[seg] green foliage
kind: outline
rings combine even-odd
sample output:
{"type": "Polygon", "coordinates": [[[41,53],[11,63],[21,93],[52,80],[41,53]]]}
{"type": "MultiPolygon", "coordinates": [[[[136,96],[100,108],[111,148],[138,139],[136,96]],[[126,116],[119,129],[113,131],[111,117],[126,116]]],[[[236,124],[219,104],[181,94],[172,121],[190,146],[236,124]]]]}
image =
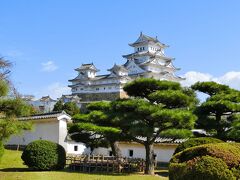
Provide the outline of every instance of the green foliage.
{"type": "Polygon", "coordinates": [[[0,98],[2,96],[6,96],[9,90],[8,85],[6,82],[7,81],[1,80],[0,81],[0,98]]]}
{"type": "Polygon", "coordinates": [[[0,119],[0,141],[8,139],[11,135],[15,134],[19,134],[23,131],[21,130],[31,130],[32,128],[32,123],[28,122],[23,122],[18,120],[14,118],[11,118],[7,119],[0,119]]]}
{"type": "Polygon", "coordinates": [[[240,179],[240,166],[236,167],[238,168],[232,168],[231,170],[236,178],[236,179],[240,179]]]}
{"type": "Polygon", "coordinates": [[[88,118],[88,114],[75,114],[72,118],[74,123],[81,122],[88,122],[89,121],[88,118]]]}
{"type": "Polygon", "coordinates": [[[63,110],[63,106],[64,104],[62,100],[59,100],[59,102],[58,100],[54,106],[53,111],[62,111],[63,110]]]}
{"type": "Polygon", "coordinates": [[[27,146],[24,150],[21,158],[28,167],[33,169],[36,170],[56,170],[63,169],[65,165],[66,155],[64,148],[60,145],[59,144],[44,140],[36,140],[38,141],[34,141],[27,145],[27,146]]]}
{"type": "MultiPolygon", "coordinates": [[[[95,132],[99,134],[108,133],[120,133],[120,130],[116,128],[110,127],[99,126],[91,123],[76,123],[78,124],[73,124],[73,126],[77,126],[78,129],[80,130],[82,129],[87,131],[91,131],[95,132]]],[[[77,127],[75,127],[73,127],[75,128],[77,127]]]]}
{"type": "Polygon", "coordinates": [[[240,162],[240,146],[233,145],[230,143],[217,143],[213,144],[206,144],[188,148],[184,150],[179,153],[175,154],[172,158],[170,162],[186,162],[195,158],[208,155],[214,157],[219,158],[224,160],[226,164],[230,167],[238,167],[238,166],[240,162]]]}
{"type": "Polygon", "coordinates": [[[166,90],[164,91],[157,91],[149,95],[149,99],[154,102],[160,103],[167,107],[172,109],[173,108],[179,108],[188,106],[194,101],[191,99],[195,97],[191,97],[186,94],[183,93],[185,92],[178,90],[166,90]]]}
{"type": "Polygon", "coordinates": [[[109,110],[110,108],[110,102],[106,101],[101,101],[97,102],[93,102],[87,105],[87,108],[89,111],[94,110],[109,110]]]}
{"type": "Polygon", "coordinates": [[[175,151],[174,154],[178,153],[188,148],[194,147],[200,145],[204,144],[217,143],[222,143],[223,141],[219,139],[208,137],[200,137],[198,138],[194,138],[188,139],[188,140],[184,142],[179,145],[178,146],[175,151]]]}
{"type": "Polygon", "coordinates": [[[229,92],[231,91],[231,87],[230,89],[229,86],[216,83],[217,82],[198,82],[191,86],[192,89],[205,93],[211,96],[214,95],[225,92],[229,92]]]}
{"type": "Polygon", "coordinates": [[[2,141],[0,141],[0,162],[1,164],[1,159],[4,153],[4,145],[2,141]]]}
{"type": "Polygon", "coordinates": [[[140,78],[133,81],[124,86],[124,91],[126,91],[129,96],[139,97],[143,98],[144,97],[146,98],[150,94],[158,90],[177,90],[181,89],[180,84],[176,82],[168,81],[161,81],[149,78],[140,78]]]}
{"type": "Polygon", "coordinates": [[[202,156],[204,157],[197,158],[190,161],[188,163],[179,165],[180,164],[171,164],[169,168],[170,168],[169,173],[169,179],[172,180],[186,180],[188,179],[201,180],[205,179],[210,180],[233,180],[237,179],[234,176],[232,171],[228,169],[228,167],[224,161],[218,158],[216,158],[209,156],[202,156]]]}
{"type": "Polygon", "coordinates": [[[232,143],[217,143],[215,144],[206,144],[185,149],[179,153],[175,154],[172,158],[170,162],[169,169],[169,176],[170,180],[197,179],[195,180],[206,179],[214,180],[217,179],[236,179],[236,177],[239,177],[239,173],[238,169],[240,161],[240,146],[232,143]]]}
{"type": "Polygon", "coordinates": [[[4,113],[7,117],[11,117],[13,116],[18,117],[31,115],[33,112],[33,108],[21,99],[19,98],[15,98],[17,99],[4,99],[0,100],[0,111],[4,113]]]}
{"type": "Polygon", "coordinates": [[[230,115],[229,119],[232,123],[231,128],[227,131],[227,135],[228,139],[234,140],[240,142],[240,114],[236,114],[231,116],[230,115]]]}
{"type": "Polygon", "coordinates": [[[233,123],[233,119],[231,119],[231,116],[240,112],[240,91],[235,90],[225,85],[223,85],[213,82],[198,82],[192,86],[193,89],[204,93],[211,96],[204,102],[199,106],[195,109],[195,113],[198,117],[197,124],[197,128],[205,129],[211,136],[214,136],[220,139],[228,139],[229,137],[234,140],[238,139],[236,135],[238,123],[237,122],[233,123]],[[230,128],[233,131],[229,132],[230,128]],[[236,128],[232,127],[235,126],[236,128]]]}
{"type": "Polygon", "coordinates": [[[21,122],[14,118],[17,118],[15,117],[25,116],[29,115],[33,113],[33,108],[29,105],[28,105],[19,98],[10,99],[6,97],[10,90],[9,83],[8,75],[10,72],[9,68],[11,67],[11,63],[7,61],[2,58],[0,58],[0,117],[1,115],[0,122],[0,160],[3,153],[3,141],[9,138],[11,135],[19,133],[23,130],[26,129],[31,129],[31,125],[28,123],[21,122]]]}
{"type": "Polygon", "coordinates": [[[197,104],[196,95],[192,90],[186,88],[182,88],[179,83],[175,82],[143,78],[139,78],[127,84],[124,88],[125,92],[131,97],[127,99],[119,99],[112,102],[99,102],[88,105],[89,111],[87,115],[76,115],[74,121],[78,124],[69,128],[69,130],[73,133],[75,137],[81,138],[79,133],[85,136],[87,141],[89,138],[91,142],[95,138],[91,138],[92,134],[99,134],[103,137],[110,143],[122,140],[133,141],[144,145],[146,150],[146,168],[145,173],[151,174],[149,166],[154,164],[151,153],[153,152],[152,146],[156,139],[161,135],[172,138],[191,137],[193,132],[189,131],[194,127],[196,117],[191,110],[194,105],[197,104]],[[140,136],[143,137],[147,137],[145,140],[137,138],[140,136]],[[103,128],[111,127],[108,132],[103,128]]]}
{"type": "Polygon", "coordinates": [[[75,102],[68,102],[64,104],[63,109],[66,113],[72,116],[73,115],[80,113],[80,109],[75,102]]]}
{"type": "Polygon", "coordinates": [[[191,111],[175,109],[164,109],[160,111],[158,111],[152,114],[152,117],[160,127],[164,129],[164,130],[168,128],[173,128],[173,129],[177,128],[182,129],[191,129],[195,126],[194,125],[196,118],[197,117],[193,115],[191,111]]]}
{"type": "Polygon", "coordinates": [[[108,110],[109,106],[109,102],[96,102],[92,103],[87,106],[89,113],[87,114],[77,114],[73,116],[73,119],[74,123],[68,126],[68,132],[73,140],[84,143],[86,146],[91,148],[91,150],[100,146],[103,147],[108,147],[113,143],[119,138],[121,132],[119,128],[115,127],[112,120],[109,116],[109,114],[105,113],[105,110],[108,110]],[[89,110],[92,109],[92,111],[89,110]]]}
{"type": "Polygon", "coordinates": [[[69,102],[63,103],[62,99],[61,101],[60,99],[54,106],[53,111],[63,111],[63,110],[68,114],[72,116],[76,114],[80,113],[80,109],[75,102],[69,102]]]}
{"type": "Polygon", "coordinates": [[[177,139],[182,139],[186,138],[193,137],[192,131],[187,129],[176,129],[172,128],[174,129],[169,129],[161,132],[160,135],[160,137],[172,138],[173,137],[177,139]]]}

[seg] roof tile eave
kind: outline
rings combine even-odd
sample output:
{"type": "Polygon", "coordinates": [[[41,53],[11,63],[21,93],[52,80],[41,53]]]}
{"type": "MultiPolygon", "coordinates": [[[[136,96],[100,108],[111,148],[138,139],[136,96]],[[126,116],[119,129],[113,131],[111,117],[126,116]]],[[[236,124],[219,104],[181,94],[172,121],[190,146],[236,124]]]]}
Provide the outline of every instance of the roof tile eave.
{"type": "Polygon", "coordinates": [[[56,118],[62,115],[66,115],[69,116],[70,119],[72,117],[69,115],[64,111],[58,111],[56,112],[46,113],[33,115],[33,116],[26,117],[22,117],[18,118],[20,121],[25,120],[32,120],[43,119],[47,119],[56,118]]]}

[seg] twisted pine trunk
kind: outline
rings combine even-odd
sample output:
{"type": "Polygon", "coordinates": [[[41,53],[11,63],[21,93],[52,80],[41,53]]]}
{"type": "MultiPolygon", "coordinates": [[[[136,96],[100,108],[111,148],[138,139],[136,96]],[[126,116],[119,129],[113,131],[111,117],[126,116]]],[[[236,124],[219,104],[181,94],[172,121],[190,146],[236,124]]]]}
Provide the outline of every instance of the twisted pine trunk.
{"type": "Polygon", "coordinates": [[[113,155],[118,158],[121,157],[121,153],[118,142],[114,141],[116,142],[111,142],[110,144],[112,151],[113,155]]]}
{"type": "Polygon", "coordinates": [[[145,146],[146,154],[146,159],[145,161],[146,165],[144,173],[146,174],[153,175],[154,175],[154,161],[155,163],[154,157],[153,144],[145,143],[144,146],[145,146]]]}

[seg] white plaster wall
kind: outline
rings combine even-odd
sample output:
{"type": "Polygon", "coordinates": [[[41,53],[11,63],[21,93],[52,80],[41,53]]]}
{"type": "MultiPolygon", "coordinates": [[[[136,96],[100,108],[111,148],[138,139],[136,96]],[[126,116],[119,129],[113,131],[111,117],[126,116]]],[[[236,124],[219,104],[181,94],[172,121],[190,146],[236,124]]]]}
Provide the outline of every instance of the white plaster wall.
{"type": "Polygon", "coordinates": [[[59,131],[58,143],[64,147],[67,152],[67,144],[66,140],[67,134],[67,123],[66,121],[68,120],[64,119],[60,119],[62,120],[59,120],[59,128],[58,133],[59,131]]]}
{"type": "Polygon", "coordinates": [[[151,52],[156,52],[156,50],[162,49],[158,46],[160,45],[153,44],[149,44],[148,46],[148,50],[151,52]]]}
{"type": "Polygon", "coordinates": [[[111,151],[111,149],[109,148],[104,148],[98,147],[100,148],[95,148],[92,153],[92,154],[99,155],[109,156],[109,151],[111,151]]]}
{"type": "Polygon", "coordinates": [[[87,154],[89,153],[89,149],[87,148],[86,147],[83,143],[80,143],[72,141],[68,141],[67,144],[67,153],[70,154],[87,154]],[[78,146],[78,151],[74,151],[74,146],[78,146]]]}
{"type": "Polygon", "coordinates": [[[164,162],[169,162],[177,146],[158,146],[154,148],[154,151],[157,156],[157,161],[164,162]]]}
{"type": "Polygon", "coordinates": [[[15,135],[11,136],[9,140],[6,144],[14,144],[18,145],[18,144],[22,145],[26,145],[35,140],[39,140],[39,139],[52,141],[58,143],[59,139],[58,137],[59,135],[59,126],[57,121],[55,122],[48,122],[34,123],[34,126],[32,131],[23,131],[23,133],[19,135],[15,135]]]}
{"type": "MultiPolygon", "coordinates": [[[[159,145],[154,146],[154,153],[157,155],[156,160],[160,162],[169,162],[174,152],[177,145],[167,145],[161,144],[163,145],[157,144],[159,145]]],[[[119,147],[121,151],[121,155],[124,157],[129,157],[129,150],[133,150],[133,158],[141,158],[145,159],[145,149],[143,145],[134,143],[129,143],[131,144],[119,144],[119,147]]],[[[109,151],[111,151],[111,149],[109,148],[96,148],[95,150],[94,148],[93,154],[100,154],[108,156],[109,155],[109,151]]]]}

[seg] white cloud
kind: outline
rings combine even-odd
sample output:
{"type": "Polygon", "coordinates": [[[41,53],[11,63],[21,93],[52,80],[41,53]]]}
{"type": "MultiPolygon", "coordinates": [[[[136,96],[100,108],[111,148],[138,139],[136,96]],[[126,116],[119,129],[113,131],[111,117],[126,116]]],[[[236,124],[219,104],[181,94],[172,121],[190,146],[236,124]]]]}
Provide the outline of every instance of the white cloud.
{"type": "Polygon", "coordinates": [[[220,77],[216,80],[214,81],[224,84],[226,84],[233,88],[240,90],[240,72],[232,71],[230,72],[229,72],[220,77]]]}
{"type": "Polygon", "coordinates": [[[48,72],[52,72],[56,70],[57,68],[58,70],[58,68],[53,61],[49,61],[45,63],[40,64],[42,65],[42,71],[48,72]]]}
{"type": "Polygon", "coordinates": [[[49,95],[51,98],[56,99],[60,97],[64,94],[69,94],[71,93],[70,88],[66,85],[62,84],[58,82],[54,82],[56,83],[53,83],[44,88],[39,92],[35,93],[37,98],[41,98],[40,97],[49,95]]]}
{"type": "Polygon", "coordinates": [[[215,77],[213,75],[205,73],[198,72],[192,71],[190,71],[181,76],[182,77],[186,78],[186,80],[184,80],[181,82],[183,86],[190,86],[195,83],[199,81],[201,82],[206,81],[214,81],[218,83],[229,85],[231,87],[240,90],[240,72],[232,71],[225,73],[223,76],[215,77]]]}

